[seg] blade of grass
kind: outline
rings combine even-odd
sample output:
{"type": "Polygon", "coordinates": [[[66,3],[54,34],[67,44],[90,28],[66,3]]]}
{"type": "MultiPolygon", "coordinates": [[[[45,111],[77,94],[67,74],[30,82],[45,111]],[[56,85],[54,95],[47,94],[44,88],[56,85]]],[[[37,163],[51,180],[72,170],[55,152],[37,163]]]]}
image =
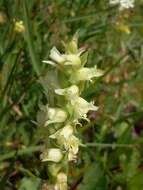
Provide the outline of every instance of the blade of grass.
{"type": "Polygon", "coordinates": [[[38,77],[39,77],[41,72],[40,73],[39,61],[37,55],[36,57],[36,53],[34,47],[32,35],[31,36],[32,32],[30,27],[30,23],[28,18],[29,18],[28,14],[27,1],[25,0],[23,0],[23,13],[24,19],[25,29],[26,39],[28,46],[29,51],[31,58],[33,66],[34,69],[38,77]]]}
{"type": "Polygon", "coordinates": [[[5,174],[2,178],[0,182],[0,189],[3,190],[5,189],[5,186],[10,174],[10,173],[14,166],[15,158],[17,154],[17,152],[16,150],[13,156],[13,158],[11,162],[9,168],[8,166],[7,170],[5,174]]]}
{"type": "Polygon", "coordinates": [[[106,148],[108,147],[115,148],[119,147],[122,148],[120,147],[125,148],[134,148],[135,146],[135,144],[121,144],[111,143],[113,144],[105,143],[87,143],[86,146],[93,147],[101,147],[106,148]]]}
{"type": "Polygon", "coordinates": [[[93,14],[85,15],[73,18],[70,18],[63,21],[62,23],[66,23],[79,21],[82,20],[91,18],[101,14],[105,13],[109,11],[112,12],[110,11],[115,11],[115,7],[110,8],[112,7],[98,11],[97,12],[93,14]]]}

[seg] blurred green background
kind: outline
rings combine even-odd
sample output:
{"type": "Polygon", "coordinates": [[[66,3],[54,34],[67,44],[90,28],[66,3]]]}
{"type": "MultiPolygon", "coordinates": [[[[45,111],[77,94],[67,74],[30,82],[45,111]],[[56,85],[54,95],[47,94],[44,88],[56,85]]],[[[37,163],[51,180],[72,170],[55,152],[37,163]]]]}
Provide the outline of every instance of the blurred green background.
{"type": "Polygon", "coordinates": [[[48,59],[49,52],[53,45],[62,50],[62,41],[69,41],[75,32],[79,30],[79,47],[88,49],[89,55],[87,66],[91,66],[96,65],[105,72],[104,76],[97,80],[81,95],[89,101],[94,100],[99,109],[96,113],[90,112],[89,117],[92,123],[87,123],[80,129],[82,141],[87,146],[80,149],[77,163],[70,163],[69,182],[69,190],[143,190],[143,100],[143,0],[137,0],[133,9],[120,12],[117,6],[110,6],[108,0],[18,0],[0,0],[0,190],[47,190],[46,185],[48,178],[45,164],[41,163],[39,156],[44,144],[44,132],[34,124],[39,104],[44,103],[45,97],[43,89],[38,81],[39,77],[47,75],[48,66],[41,61],[48,59]]]}

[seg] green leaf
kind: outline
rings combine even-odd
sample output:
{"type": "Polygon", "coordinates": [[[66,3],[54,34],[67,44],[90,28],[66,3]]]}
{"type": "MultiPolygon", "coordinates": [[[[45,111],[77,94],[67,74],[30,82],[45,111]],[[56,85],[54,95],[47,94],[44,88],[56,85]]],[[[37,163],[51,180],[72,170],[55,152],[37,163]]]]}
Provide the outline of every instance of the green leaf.
{"type": "Polygon", "coordinates": [[[40,77],[41,72],[40,69],[39,60],[34,47],[34,43],[32,35],[32,32],[30,27],[28,11],[28,7],[27,7],[28,5],[27,0],[24,0],[23,3],[23,13],[24,21],[26,29],[26,39],[28,46],[30,56],[32,61],[33,67],[38,77],[39,75],[40,77]]]}
{"type": "Polygon", "coordinates": [[[86,173],[85,174],[83,181],[81,185],[79,185],[79,189],[84,190],[107,190],[107,184],[106,179],[104,175],[104,171],[103,168],[100,163],[96,163],[98,164],[94,164],[88,172],[86,173]]]}
{"type": "Polygon", "coordinates": [[[143,188],[143,172],[141,171],[139,171],[130,181],[128,184],[128,190],[142,190],[143,188]]]}
{"type": "Polygon", "coordinates": [[[41,180],[38,178],[26,178],[26,177],[22,179],[19,190],[40,190],[41,188],[40,189],[41,185],[41,180]]]}

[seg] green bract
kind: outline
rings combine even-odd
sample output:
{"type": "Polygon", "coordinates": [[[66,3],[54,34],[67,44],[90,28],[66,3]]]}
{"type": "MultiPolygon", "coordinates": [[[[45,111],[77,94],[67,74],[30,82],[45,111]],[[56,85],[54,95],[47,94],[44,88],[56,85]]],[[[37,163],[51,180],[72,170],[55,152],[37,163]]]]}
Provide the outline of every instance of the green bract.
{"type": "Polygon", "coordinates": [[[88,102],[80,96],[83,89],[84,83],[87,81],[92,81],[93,78],[102,76],[103,72],[97,69],[96,66],[90,68],[84,67],[87,61],[88,53],[83,51],[78,50],[77,42],[77,38],[75,35],[72,40],[69,44],[64,44],[65,48],[65,53],[60,53],[55,46],[50,51],[50,60],[44,62],[50,64],[48,65],[55,66],[53,70],[51,69],[48,71],[47,78],[40,81],[43,85],[45,90],[47,87],[46,93],[49,101],[47,105],[39,107],[41,110],[38,114],[37,120],[40,126],[48,127],[47,128],[49,131],[49,143],[50,149],[42,153],[41,156],[42,161],[52,161],[51,165],[48,166],[50,174],[53,176],[56,176],[55,183],[55,189],[62,188],[62,190],[67,190],[67,174],[64,172],[67,171],[67,164],[69,161],[76,160],[80,145],[82,145],[78,137],[77,129],[77,125],[81,119],[86,119],[88,122],[87,114],[89,110],[97,111],[98,107],[94,106],[93,102],[88,102]]]}

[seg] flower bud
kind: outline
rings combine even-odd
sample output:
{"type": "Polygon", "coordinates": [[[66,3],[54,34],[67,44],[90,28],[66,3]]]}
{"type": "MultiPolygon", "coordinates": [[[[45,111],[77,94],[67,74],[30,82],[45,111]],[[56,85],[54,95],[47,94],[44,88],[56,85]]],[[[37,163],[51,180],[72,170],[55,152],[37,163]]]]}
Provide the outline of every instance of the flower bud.
{"type": "Polygon", "coordinates": [[[82,67],[84,68],[79,69],[75,72],[73,73],[70,79],[71,82],[85,81],[87,80],[92,81],[91,79],[95,77],[99,77],[103,75],[103,72],[99,71],[96,67],[90,68],[82,67]]]}
{"type": "Polygon", "coordinates": [[[61,89],[56,89],[55,92],[56,94],[65,96],[67,100],[68,99],[69,100],[78,96],[79,92],[79,90],[78,86],[74,85],[70,86],[69,88],[61,89]]]}
{"type": "Polygon", "coordinates": [[[40,157],[42,161],[49,161],[56,162],[56,163],[60,162],[63,156],[63,155],[60,149],[56,148],[52,148],[50,149],[49,149],[41,154],[40,157]]]}
{"type": "Polygon", "coordinates": [[[61,174],[60,172],[57,176],[57,181],[55,185],[55,190],[67,190],[67,175],[66,174],[61,172],[61,174]]]}
{"type": "Polygon", "coordinates": [[[67,44],[63,44],[65,45],[65,49],[66,53],[71,54],[78,54],[78,33],[76,33],[73,37],[71,41],[67,44]]]}
{"type": "Polygon", "coordinates": [[[45,122],[45,126],[46,126],[52,123],[59,123],[64,122],[67,118],[67,114],[63,109],[57,108],[51,108],[47,107],[47,116],[45,116],[49,119],[45,122]]]}
{"type": "Polygon", "coordinates": [[[54,184],[50,184],[45,182],[44,184],[43,182],[42,189],[43,190],[55,190],[55,185],[54,184]]]}
{"type": "Polygon", "coordinates": [[[77,54],[78,52],[77,40],[75,40],[73,39],[66,47],[66,51],[71,54],[77,54]]]}

